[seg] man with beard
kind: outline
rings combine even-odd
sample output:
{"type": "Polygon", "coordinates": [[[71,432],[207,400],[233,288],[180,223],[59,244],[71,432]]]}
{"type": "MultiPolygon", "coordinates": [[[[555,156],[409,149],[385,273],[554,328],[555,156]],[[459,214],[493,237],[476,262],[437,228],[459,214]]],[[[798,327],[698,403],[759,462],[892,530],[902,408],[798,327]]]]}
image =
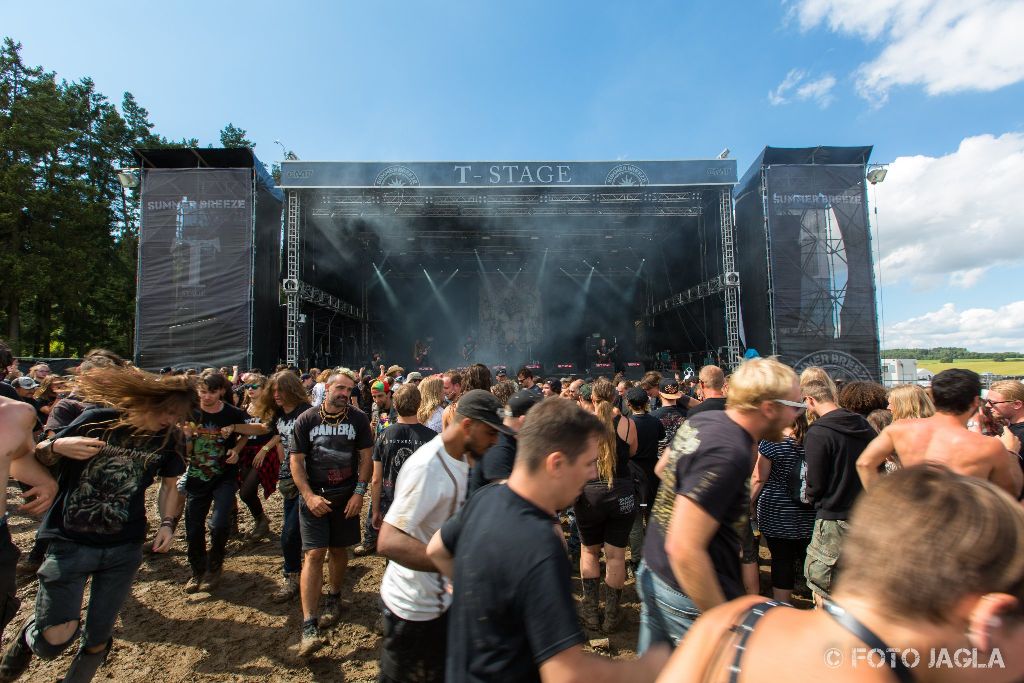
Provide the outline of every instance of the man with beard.
{"type": "Polygon", "coordinates": [[[757,358],[744,362],[734,375],[725,411],[706,411],[687,420],[678,430],[657,466],[662,481],[654,503],[637,578],[637,589],[642,600],[638,652],[643,652],[654,643],[666,643],[675,647],[701,613],[745,593],[740,566],[740,540],[736,528],[748,523],[749,499],[747,484],[754,462],[757,443],[762,439],[781,440],[783,431],[803,409],[798,378],[792,369],[774,360],[757,358]]]}
{"type": "Polygon", "coordinates": [[[293,425],[291,463],[293,481],[302,497],[298,508],[304,557],[300,585],[303,619],[299,656],[308,656],[323,643],[320,629],[334,624],[340,610],[340,596],[348,559],[348,548],[360,542],[359,517],[372,469],[371,453],[373,438],[367,415],[350,404],[350,394],[356,383],[356,374],[342,367],[327,379],[325,400],[318,409],[310,409],[300,416],[293,425]],[[324,559],[329,556],[330,588],[321,616],[319,603],[322,589],[324,559]]]}
{"type": "Polygon", "coordinates": [[[453,421],[445,430],[415,452],[404,464],[396,486],[394,502],[384,518],[378,543],[380,553],[391,560],[385,571],[381,587],[384,628],[380,681],[406,681],[416,671],[416,681],[444,681],[447,632],[446,611],[452,599],[444,579],[426,554],[427,541],[459,508],[466,499],[469,470],[495,442],[499,432],[509,434],[513,431],[502,424],[498,415],[502,407],[498,399],[487,390],[470,390],[460,398],[453,421]]]}

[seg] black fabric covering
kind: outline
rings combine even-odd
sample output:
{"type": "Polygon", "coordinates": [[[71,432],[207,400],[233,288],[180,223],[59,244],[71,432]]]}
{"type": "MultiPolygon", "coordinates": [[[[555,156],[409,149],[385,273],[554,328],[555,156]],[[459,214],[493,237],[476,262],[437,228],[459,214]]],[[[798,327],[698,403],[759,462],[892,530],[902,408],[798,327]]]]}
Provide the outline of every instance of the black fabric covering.
{"type": "Polygon", "coordinates": [[[821,147],[790,150],[767,148],[743,178],[736,200],[737,262],[742,281],[741,299],[744,342],[764,355],[775,354],[799,370],[811,364],[825,367],[835,379],[879,380],[880,370],[876,305],[865,186],[865,166],[871,147],[841,148],[821,147]]]}
{"type": "Polygon", "coordinates": [[[142,205],[137,300],[136,363],[152,371],[164,366],[230,366],[270,368],[281,358],[282,323],[279,302],[281,210],[281,193],[250,150],[135,150],[143,164],[142,205]],[[245,164],[244,168],[214,168],[225,163],[245,164]]]}

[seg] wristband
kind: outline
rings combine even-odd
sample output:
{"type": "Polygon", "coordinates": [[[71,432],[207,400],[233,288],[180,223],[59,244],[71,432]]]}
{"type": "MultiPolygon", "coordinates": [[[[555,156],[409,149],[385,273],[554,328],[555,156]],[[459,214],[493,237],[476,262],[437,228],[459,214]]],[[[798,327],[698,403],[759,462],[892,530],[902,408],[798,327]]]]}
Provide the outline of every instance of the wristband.
{"type": "Polygon", "coordinates": [[[357,495],[365,496],[367,489],[367,482],[358,482],[355,488],[354,493],[357,495]]]}

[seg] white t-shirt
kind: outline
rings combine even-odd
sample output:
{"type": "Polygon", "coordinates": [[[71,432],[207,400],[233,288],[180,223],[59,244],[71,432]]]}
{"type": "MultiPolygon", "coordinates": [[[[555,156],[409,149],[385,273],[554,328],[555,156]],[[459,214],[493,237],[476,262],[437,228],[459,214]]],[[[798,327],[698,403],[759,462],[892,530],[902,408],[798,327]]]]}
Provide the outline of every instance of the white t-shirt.
{"type": "MultiPolygon", "coordinates": [[[[445,451],[442,439],[439,435],[415,451],[403,464],[396,483],[394,500],[383,521],[427,544],[435,532],[458,510],[465,500],[469,473],[469,463],[454,459],[445,451]]],[[[417,571],[402,566],[395,562],[389,562],[385,571],[380,591],[384,603],[396,616],[409,621],[426,621],[438,618],[447,610],[451,602],[451,596],[447,589],[447,581],[438,573],[417,571]]]]}

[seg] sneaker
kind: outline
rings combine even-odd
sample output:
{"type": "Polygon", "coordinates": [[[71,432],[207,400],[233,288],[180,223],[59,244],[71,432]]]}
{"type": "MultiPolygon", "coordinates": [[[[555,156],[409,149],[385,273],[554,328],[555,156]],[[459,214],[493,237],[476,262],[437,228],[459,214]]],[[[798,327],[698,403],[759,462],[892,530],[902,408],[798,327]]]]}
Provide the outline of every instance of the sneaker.
{"type": "Polygon", "coordinates": [[[357,557],[361,557],[375,554],[376,550],[375,543],[362,543],[353,548],[353,554],[357,557]]]}
{"type": "Polygon", "coordinates": [[[273,601],[278,602],[284,602],[292,600],[299,595],[298,573],[288,573],[283,576],[280,587],[272,596],[273,601]]]}
{"type": "Polygon", "coordinates": [[[184,586],[184,593],[192,594],[200,591],[203,580],[203,575],[192,575],[184,586]]]}
{"type": "Polygon", "coordinates": [[[26,632],[34,623],[34,618],[30,618],[23,626],[14,640],[0,659],[0,682],[5,683],[17,680],[27,669],[31,661],[33,654],[25,639],[26,632]]]}
{"type": "Polygon", "coordinates": [[[303,624],[301,641],[299,646],[298,653],[300,657],[306,657],[310,655],[322,646],[324,642],[323,636],[317,625],[316,619],[313,619],[303,624]]]}
{"type": "Polygon", "coordinates": [[[221,569],[213,570],[206,573],[199,587],[199,591],[204,592],[211,592],[215,590],[219,584],[221,576],[221,569]]]}
{"type": "Polygon", "coordinates": [[[328,594],[324,601],[319,620],[319,628],[324,629],[333,626],[339,619],[341,608],[340,594],[328,594]]]}

